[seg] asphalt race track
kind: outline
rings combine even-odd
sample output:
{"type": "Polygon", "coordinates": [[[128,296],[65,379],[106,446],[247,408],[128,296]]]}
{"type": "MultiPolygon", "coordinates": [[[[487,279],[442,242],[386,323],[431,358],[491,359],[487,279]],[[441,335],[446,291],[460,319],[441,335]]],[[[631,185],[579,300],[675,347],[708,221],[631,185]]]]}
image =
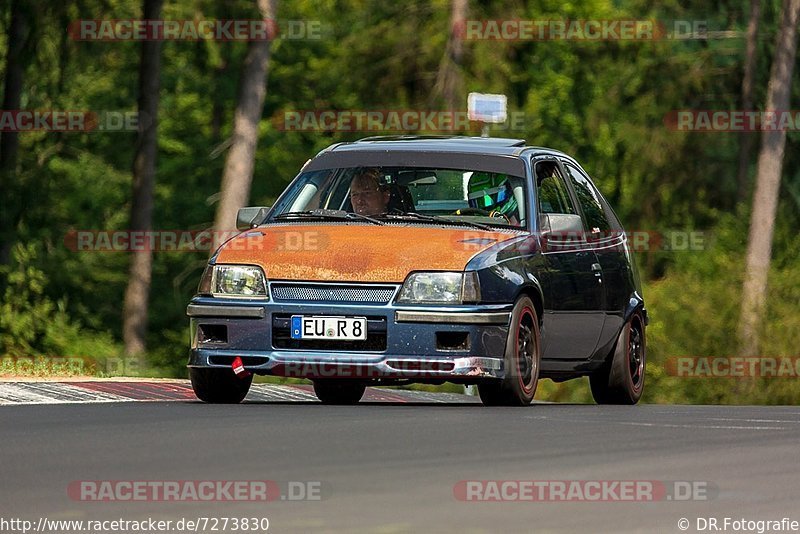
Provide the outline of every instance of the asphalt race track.
{"type": "MultiPolygon", "coordinates": [[[[203,405],[186,394],[186,382],[127,385],[124,396],[114,383],[76,384],[8,383],[0,383],[0,517],[33,520],[124,520],[244,517],[269,518],[269,532],[685,532],[697,532],[697,518],[765,520],[800,519],[800,468],[796,457],[800,448],[800,407],[663,406],[605,407],[590,405],[536,404],[525,409],[485,408],[470,397],[378,390],[356,407],[322,406],[305,389],[259,385],[244,405],[203,405]],[[691,494],[657,493],[655,500],[612,501],[548,499],[543,502],[479,502],[463,500],[466,481],[648,481],[660,488],[690,487],[701,488],[691,494]],[[73,489],[81,481],[269,481],[281,491],[267,502],[85,501],[73,489]],[[94,390],[95,399],[81,399],[74,389],[94,390]],[[46,392],[55,388],[63,399],[54,401],[46,392]],[[689,519],[689,530],[679,529],[680,519],[689,519]],[[134,392],[151,389],[136,400],[134,392]]],[[[490,485],[481,483],[482,492],[472,498],[486,498],[490,485]]]]}

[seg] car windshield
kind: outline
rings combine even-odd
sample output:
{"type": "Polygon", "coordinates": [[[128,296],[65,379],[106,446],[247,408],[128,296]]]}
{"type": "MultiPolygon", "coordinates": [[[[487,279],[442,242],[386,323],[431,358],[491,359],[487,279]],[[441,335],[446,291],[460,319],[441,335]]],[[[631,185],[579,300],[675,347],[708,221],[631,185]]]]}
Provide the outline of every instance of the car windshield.
{"type": "Polygon", "coordinates": [[[436,169],[405,167],[360,167],[356,168],[330,169],[303,173],[292,183],[273,211],[270,221],[298,218],[342,219],[367,223],[372,219],[383,220],[404,220],[424,224],[455,224],[525,227],[526,221],[526,182],[524,178],[500,173],[458,169],[436,169]],[[342,215],[355,214],[348,217],[342,215]]]}

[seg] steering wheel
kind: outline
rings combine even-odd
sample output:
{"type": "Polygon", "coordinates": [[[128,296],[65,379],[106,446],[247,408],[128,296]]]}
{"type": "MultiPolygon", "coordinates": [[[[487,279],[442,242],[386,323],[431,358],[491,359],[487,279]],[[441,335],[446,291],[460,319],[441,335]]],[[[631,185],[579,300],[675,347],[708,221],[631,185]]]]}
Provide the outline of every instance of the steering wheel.
{"type": "Polygon", "coordinates": [[[504,219],[507,223],[511,223],[510,219],[507,215],[503,214],[496,210],[490,212],[479,208],[468,207],[470,208],[463,208],[455,211],[452,215],[472,215],[489,217],[494,218],[500,218],[504,219]]]}
{"type": "Polygon", "coordinates": [[[511,224],[511,221],[510,217],[496,210],[494,210],[490,212],[489,216],[493,218],[501,218],[505,220],[508,224],[511,224]]]}

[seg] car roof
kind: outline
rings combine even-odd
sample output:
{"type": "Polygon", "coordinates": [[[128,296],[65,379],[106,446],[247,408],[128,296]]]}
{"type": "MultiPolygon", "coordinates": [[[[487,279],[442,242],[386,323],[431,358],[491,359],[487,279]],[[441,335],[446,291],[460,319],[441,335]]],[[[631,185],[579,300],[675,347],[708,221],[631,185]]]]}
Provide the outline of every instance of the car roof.
{"type": "Polygon", "coordinates": [[[327,148],[318,155],[328,152],[375,151],[424,151],[480,154],[495,155],[518,156],[527,151],[533,151],[534,155],[543,154],[570,157],[559,151],[544,147],[528,146],[524,139],[467,136],[404,135],[376,136],[368,137],[352,142],[338,143],[327,148]]]}

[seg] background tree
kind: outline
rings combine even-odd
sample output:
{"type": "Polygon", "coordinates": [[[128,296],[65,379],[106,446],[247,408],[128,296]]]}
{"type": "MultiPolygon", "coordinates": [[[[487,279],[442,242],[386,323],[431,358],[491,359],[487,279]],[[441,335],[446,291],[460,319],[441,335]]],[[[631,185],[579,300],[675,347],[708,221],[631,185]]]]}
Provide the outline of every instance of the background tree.
{"type": "MultiPolygon", "coordinates": [[[[12,0],[10,6],[10,19],[8,31],[8,45],[6,53],[6,60],[3,98],[2,110],[20,110],[25,62],[23,54],[28,45],[30,32],[28,6],[24,0],[12,0]]],[[[0,264],[8,263],[12,242],[13,229],[18,223],[20,205],[13,195],[16,190],[13,183],[16,173],[17,155],[19,144],[18,133],[14,131],[0,132],[0,189],[5,197],[0,215],[0,264]]]]}
{"type": "MultiPolygon", "coordinates": [[[[742,85],[742,96],[741,103],[742,109],[749,110],[753,109],[754,101],[753,95],[755,84],[756,67],[757,57],[756,53],[758,38],[758,29],[761,16],[761,0],[751,0],[746,37],[746,44],[742,85]]],[[[752,148],[757,136],[756,132],[743,132],[741,136],[739,151],[739,161],[737,179],[738,188],[737,195],[737,201],[742,202],[746,200],[749,187],[748,175],[752,148]]]]}
{"type": "MultiPolygon", "coordinates": [[[[139,127],[133,166],[133,181],[130,222],[130,232],[148,232],[152,230],[153,197],[156,168],[158,111],[160,84],[160,59],[161,41],[142,41],[139,75],[138,123],[139,127]]],[[[145,350],[148,315],[148,308],[152,274],[152,258],[153,252],[149,245],[132,251],[128,285],[125,294],[123,310],[123,336],[126,354],[131,355],[139,354],[145,350]]],[[[147,20],[160,19],[163,0],[143,0],[143,18],[147,20]]]]}
{"type": "MultiPolygon", "coordinates": [[[[739,334],[741,341],[741,355],[752,356],[757,354],[759,347],[759,335],[766,303],[768,275],[772,256],[772,245],[783,166],[786,132],[782,129],[771,129],[763,133],[757,168],[756,185],[750,222],[745,277],[741,305],[741,318],[739,334]]],[[[797,47],[797,27],[800,20],[800,0],[784,0],[781,18],[781,26],[777,38],[775,55],[771,72],[765,111],[770,112],[787,112],[789,108],[792,80],[797,47]]]]}
{"type": "MultiPolygon", "coordinates": [[[[222,178],[220,198],[214,224],[215,235],[236,230],[235,219],[237,211],[248,202],[255,164],[256,150],[259,133],[259,123],[261,118],[266,91],[266,79],[269,63],[271,39],[250,41],[242,68],[238,98],[234,118],[232,140],[227,154],[222,178]]],[[[275,23],[275,0],[256,0],[262,19],[275,23]]],[[[217,236],[215,243],[219,244],[217,236]]]]}
{"type": "Polygon", "coordinates": [[[448,40],[438,71],[434,93],[443,97],[447,110],[462,110],[466,107],[462,69],[465,29],[468,11],[468,0],[451,0],[451,11],[448,40]]]}

